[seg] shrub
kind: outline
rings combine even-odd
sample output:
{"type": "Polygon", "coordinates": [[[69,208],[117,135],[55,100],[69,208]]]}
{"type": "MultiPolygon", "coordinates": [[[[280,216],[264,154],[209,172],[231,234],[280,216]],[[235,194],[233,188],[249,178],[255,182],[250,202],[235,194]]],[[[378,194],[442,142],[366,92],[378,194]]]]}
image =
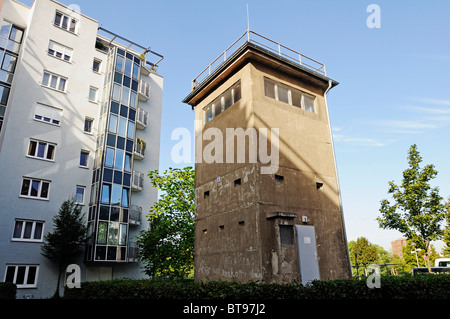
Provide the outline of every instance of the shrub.
{"type": "Polygon", "coordinates": [[[64,298],[73,299],[450,299],[450,275],[427,275],[412,277],[381,276],[381,288],[368,288],[365,278],[359,279],[315,280],[304,286],[296,283],[282,284],[264,284],[255,282],[241,283],[218,281],[197,282],[192,280],[146,279],[138,280],[122,279],[94,282],[83,282],[80,289],[65,289],[64,298]]]}

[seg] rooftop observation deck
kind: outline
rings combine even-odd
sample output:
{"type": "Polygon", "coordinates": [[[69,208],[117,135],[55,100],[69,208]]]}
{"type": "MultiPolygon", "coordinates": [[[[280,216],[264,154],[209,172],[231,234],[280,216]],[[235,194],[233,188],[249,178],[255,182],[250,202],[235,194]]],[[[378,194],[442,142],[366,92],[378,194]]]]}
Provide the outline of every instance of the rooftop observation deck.
{"type": "Polygon", "coordinates": [[[270,53],[301,67],[322,77],[326,77],[326,70],[325,65],[309,57],[287,47],[281,44],[250,30],[248,30],[226,49],[192,80],[192,90],[194,90],[200,85],[226,62],[227,60],[231,58],[236,51],[243,46],[249,43],[253,43],[259,47],[264,49],[270,53]]]}

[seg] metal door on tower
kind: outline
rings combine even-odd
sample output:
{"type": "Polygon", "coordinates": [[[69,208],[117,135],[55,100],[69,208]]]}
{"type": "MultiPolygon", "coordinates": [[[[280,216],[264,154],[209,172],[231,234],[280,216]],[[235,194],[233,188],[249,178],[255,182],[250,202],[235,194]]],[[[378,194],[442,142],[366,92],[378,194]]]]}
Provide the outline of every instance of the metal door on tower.
{"type": "Polygon", "coordinates": [[[317,251],[315,231],[315,227],[310,225],[296,225],[298,253],[299,259],[299,264],[302,283],[304,285],[310,281],[316,279],[320,279],[317,251]]]}

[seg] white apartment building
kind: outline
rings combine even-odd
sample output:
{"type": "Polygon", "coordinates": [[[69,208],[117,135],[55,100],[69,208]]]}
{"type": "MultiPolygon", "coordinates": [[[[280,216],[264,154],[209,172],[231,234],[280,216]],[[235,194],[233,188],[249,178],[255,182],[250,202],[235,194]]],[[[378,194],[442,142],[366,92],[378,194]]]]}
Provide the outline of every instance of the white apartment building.
{"type": "Polygon", "coordinates": [[[144,214],[157,198],[157,193],[146,176],[149,170],[159,169],[160,134],[163,78],[154,71],[163,57],[157,53],[100,27],[98,22],[74,9],[53,0],[37,0],[29,7],[15,0],[0,0],[0,281],[15,282],[18,288],[17,298],[48,298],[55,292],[58,267],[40,254],[45,234],[53,230],[53,218],[65,200],[74,197],[83,208],[92,238],[83,255],[77,256],[73,261],[81,267],[81,281],[98,280],[124,277],[139,278],[143,276],[141,266],[136,256],[135,238],[139,231],[149,228],[144,214]]]}

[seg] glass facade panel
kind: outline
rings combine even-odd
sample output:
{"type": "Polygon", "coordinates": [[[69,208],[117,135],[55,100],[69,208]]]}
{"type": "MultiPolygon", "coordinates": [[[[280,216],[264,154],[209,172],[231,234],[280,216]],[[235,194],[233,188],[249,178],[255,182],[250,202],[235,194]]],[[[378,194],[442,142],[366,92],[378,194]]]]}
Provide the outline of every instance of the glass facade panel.
{"type": "Polygon", "coordinates": [[[113,167],[114,155],[114,149],[108,147],[106,148],[105,161],[105,166],[108,167],[113,167]]]}
{"type": "Polygon", "coordinates": [[[111,114],[110,117],[109,122],[109,126],[108,131],[112,133],[116,133],[117,131],[117,123],[118,117],[115,115],[111,114]]]}
{"type": "Polygon", "coordinates": [[[126,137],[127,123],[127,119],[123,117],[119,117],[118,131],[118,135],[124,137],[126,137]]]}
{"type": "Polygon", "coordinates": [[[121,199],[121,186],[116,184],[114,184],[112,185],[111,200],[111,205],[120,205],[121,199]]]}
{"type": "Polygon", "coordinates": [[[106,244],[107,234],[108,229],[107,226],[108,225],[107,222],[99,222],[97,238],[97,243],[102,244],[106,244]]]}
{"type": "Polygon", "coordinates": [[[123,150],[117,149],[116,148],[116,153],[114,165],[114,169],[119,170],[123,170],[124,162],[124,154],[125,154],[123,150]]]}
{"type": "Polygon", "coordinates": [[[134,137],[134,133],[135,123],[131,121],[128,121],[127,136],[128,138],[133,139],[134,137]]]}
{"type": "Polygon", "coordinates": [[[127,224],[120,224],[120,232],[119,241],[119,245],[126,245],[127,241],[127,224]]]}
{"type": "MultiPolygon", "coordinates": [[[[103,94],[101,112],[105,120],[99,122],[103,127],[98,129],[99,133],[96,152],[99,158],[98,163],[98,173],[94,173],[92,181],[93,189],[98,189],[97,194],[94,198],[99,198],[99,203],[93,202],[89,208],[90,216],[93,225],[97,225],[97,240],[91,248],[87,250],[86,260],[113,261],[126,261],[127,247],[122,247],[128,243],[128,208],[132,202],[131,181],[131,176],[133,161],[133,150],[136,127],[135,121],[136,117],[136,111],[139,101],[137,92],[140,73],[140,60],[132,54],[120,48],[116,48],[109,51],[104,64],[107,75],[102,90],[103,94]],[[107,136],[100,137],[106,131],[107,136]],[[102,154],[105,159],[101,161],[102,154]],[[99,186],[94,188],[95,183],[99,186]]],[[[51,73],[48,81],[51,82],[51,73]]]]}
{"type": "Polygon", "coordinates": [[[129,190],[127,188],[123,188],[122,191],[122,201],[121,205],[124,207],[128,207],[129,206],[128,201],[129,203],[129,190]]]}
{"type": "Polygon", "coordinates": [[[111,245],[118,245],[119,226],[119,223],[117,222],[109,222],[108,239],[108,244],[111,245]]]}
{"type": "Polygon", "coordinates": [[[101,201],[102,204],[109,204],[110,202],[110,194],[111,190],[110,189],[110,185],[108,184],[103,184],[102,188],[101,201]]]}

